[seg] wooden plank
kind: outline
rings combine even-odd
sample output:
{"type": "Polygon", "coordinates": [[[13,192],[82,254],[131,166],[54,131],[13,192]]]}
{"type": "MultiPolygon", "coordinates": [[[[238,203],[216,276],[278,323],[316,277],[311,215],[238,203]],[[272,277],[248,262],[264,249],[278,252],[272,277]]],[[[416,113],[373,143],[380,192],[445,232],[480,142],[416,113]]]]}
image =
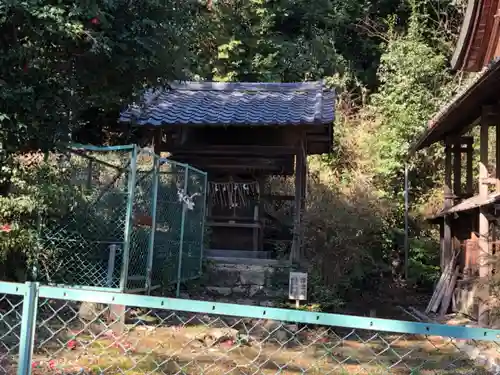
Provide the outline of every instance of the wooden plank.
{"type": "Polygon", "coordinates": [[[248,228],[252,229],[256,228],[258,229],[262,226],[261,225],[260,223],[248,223],[228,222],[207,222],[206,225],[212,227],[227,227],[248,228]]]}
{"type": "Polygon", "coordinates": [[[445,273],[444,277],[443,282],[440,287],[437,291],[437,295],[431,307],[430,311],[435,312],[436,312],[443,297],[445,290],[446,286],[450,279],[452,274],[452,271],[455,267],[458,257],[458,253],[453,256],[453,257],[449,264],[446,268],[444,273],[445,273]]]}
{"type": "Polygon", "coordinates": [[[429,302],[425,311],[426,314],[430,313],[432,307],[442,287],[444,282],[445,282],[446,276],[451,265],[451,262],[450,265],[449,263],[441,274],[440,278],[434,290],[434,292],[429,302]]]}
{"type": "Polygon", "coordinates": [[[447,313],[456,284],[460,269],[460,268],[458,265],[450,279],[449,283],[446,287],[439,312],[440,315],[443,316],[447,313]]]}
{"type": "Polygon", "coordinates": [[[451,276],[451,272],[447,272],[445,276],[445,278],[443,284],[438,292],[438,294],[432,306],[430,311],[433,312],[437,312],[442,300],[448,284],[450,280],[451,276]]]}

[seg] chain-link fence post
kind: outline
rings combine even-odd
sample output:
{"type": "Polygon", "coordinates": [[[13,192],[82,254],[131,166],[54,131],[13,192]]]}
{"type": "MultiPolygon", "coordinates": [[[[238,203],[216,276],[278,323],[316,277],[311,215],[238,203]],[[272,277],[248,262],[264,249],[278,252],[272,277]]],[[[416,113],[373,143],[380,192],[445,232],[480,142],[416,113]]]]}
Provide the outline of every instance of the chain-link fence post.
{"type": "Polygon", "coordinates": [[[23,304],[19,351],[19,356],[18,375],[31,375],[31,367],[34,343],[36,320],[38,301],[38,283],[32,282],[26,282],[27,290],[24,295],[23,304]]]}
{"type": "Polygon", "coordinates": [[[203,202],[202,215],[202,219],[201,217],[202,223],[201,232],[200,236],[201,236],[200,242],[201,240],[200,262],[199,275],[201,276],[203,273],[203,263],[205,240],[205,223],[206,219],[207,199],[207,194],[208,176],[206,172],[204,174],[204,185],[203,192],[204,196],[202,202],[203,202]]]}
{"type": "Polygon", "coordinates": [[[124,292],[127,287],[130,256],[131,239],[133,220],[135,189],[137,166],[138,148],[135,144],[131,151],[131,160],[129,169],[126,214],[124,230],[124,238],[122,266],[120,281],[120,291],[124,292]]]}
{"type": "Polygon", "coordinates": [[[151,217],[152,215],[151,226],[147,263],[146,284],[146,291],[148,295],[151,293],[152,281],[152,272],[154,255],[155,241],[156,226],[157,210],[158,192],[159,178],[159,173],[160,161],[158,155],[153,155],[153,177],[152,198],[151,217]]]}
{"type": "Polygon", "coordinates": [[[185,168],[184,173],[184,185],[183,190],[180,197],[182,206],[181,223],[180,232],[179,255],[178,263],[177,278],[176,297],[178,298],[180,295],[180,290],[182,271],[182,264],[183,252],[184,240],[186,212],[187,208],[185,200],[187,193],[189,173],[189,165],[185,164],[184,167],[185,168]]]}

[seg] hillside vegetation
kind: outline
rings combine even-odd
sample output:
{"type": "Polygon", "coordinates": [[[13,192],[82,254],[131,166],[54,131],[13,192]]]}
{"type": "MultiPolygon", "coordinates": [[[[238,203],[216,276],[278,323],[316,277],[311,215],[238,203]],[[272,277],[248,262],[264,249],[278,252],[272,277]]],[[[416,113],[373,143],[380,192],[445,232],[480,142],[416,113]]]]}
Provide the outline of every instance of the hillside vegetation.
{"type": "MultiPolygon", "coordinates": [[[[425,127],[428,118],[468,80],[450,73],[448,63],[464,13],[462,1],[440,0],[369,0],[351,1],[329,0],[209,0],[205,2],[141,1],[139,5],[121,0],[93,2],[92,6],[81,7],[71,0],[31,2],[16,1],[0,5],[0,154],[1,172],[0,223],[10,223],[19,229],[41,203],[34,196],[21,198],[11,195],[13,182],[18,184],[14,154],[28,150],[48,150],[71,139],[92,142],[122,143],[134,140],[134,132],[110,133],[107,127],[117,119],[118,109],[145,86],[154,86],[173,79],[195,79],[225,81],[296,81],[326,79],[338,92],[334,153],[311,159],[308,208],[305,220],[306,252],[317,273],[314,280],[329,285],[327,295],[314,296],[318,300],[347,299],[346,290],[370,289],[374,279],[400,281],[403,268],[403,170],[409,145],[425,127]]],[[[441,150],[437,146],[410,160],[411,243],[410,278],[415,285],[428,286],[435,275],[438,251],[434,236],[421,218],[439,203],[441,178],[441,150]]],[[[3,259],[12,259],[12,254],[25,253],[31,242],[29,234],[20,230],[1,234],[0,253],[3,259]]]]}

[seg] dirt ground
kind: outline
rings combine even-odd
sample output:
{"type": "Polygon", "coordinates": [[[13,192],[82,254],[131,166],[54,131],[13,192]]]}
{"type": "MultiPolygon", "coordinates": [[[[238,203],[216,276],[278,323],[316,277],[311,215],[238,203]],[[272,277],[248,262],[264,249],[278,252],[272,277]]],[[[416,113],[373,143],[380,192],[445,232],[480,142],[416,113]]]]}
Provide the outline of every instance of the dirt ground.
{"type": "Polygon", "coordinates": [[[354,374],[407,374],[416,375],[439,374],[487,374],[479,369],[475,369],[466,355],[459,352],[450,340],[437,337],[425,337],[390,335],[380,335],[375,332],[334,331],[323,327],[301,327],[294,325],[285,325],[269,320],[249,321],[235,320],[231,321],[213,317],[185,318],[176,316],[177,322],[145,316],[126,326],[127,334],[119,338],[109,330],[101,330],[97,327],[83,330],[75,324],[71,327],[53,325],[50,330],[51,334],[44,334],[41,328],[36,341],[37,348],[33,361],[33,374],[126,374],[131,375],[156,374],[160,375],[181,374],[239,375],[256,374],[331,374],[335,375],[354,374]]]}

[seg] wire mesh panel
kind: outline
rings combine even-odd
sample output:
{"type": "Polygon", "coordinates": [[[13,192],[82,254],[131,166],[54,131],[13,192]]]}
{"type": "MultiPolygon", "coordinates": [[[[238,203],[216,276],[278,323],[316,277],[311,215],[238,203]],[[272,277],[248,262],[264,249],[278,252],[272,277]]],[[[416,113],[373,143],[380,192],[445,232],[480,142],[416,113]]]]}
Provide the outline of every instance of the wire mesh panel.
{"type": "Polygon", "coordinates": [[[206,174],[187,165],[158,157],[150,150],[131,145],[110,147],[78,146],[65,149],[59,153],[49,155],[24,186],[31,184],[44,184],[33,193],[27,187],[24,195],[47,195],[40,206],[40,220],[37,230],[37,244],[34,253],[28,252],[34,280],[53,285],[68,285],[86,288],[103,288],[134,292],[147,292],[174,283],[179,288],[180,282],[200,275],[201,267],[206,187],[206,174]]]}
{"type": "Polygon", "coordinates": [[[148,289],[150,273],[149,271],[153,249],[152,241],[155,241],[155,222],[154,218],[155,214],[154,209],[156,200],[157,188],[157,163],[158,157],[150,151],[141,148],[138,152],[135,165],[136,171],[133,196],[133,208],[131,238],[129,256],[127,284],[126,289],[138,292],[148,289]]]}
{"type": "Polygon", "coordinates": [[[21,335],[21,328],[23,304],[23,295],[15,295],[8,293],[3,293],[0,286],[0,374],[15,375],[18,368],[18,356],[20,347],[21,335]]]}
{"type": "Polygon", "coordinates": [[[202,271],[201,266],[202,266],[204,231],[206,200],[207,177],[206,173],[192,167],[187,166],[187,181],[185,195],[185,203],[184,207],[185,211],[183,247],[182,252],[182,260],[181,281],[185,281],[200,276],[202,271]]]}
{"type": "Polygon", "coordinates": [[[182,230],[183,223],[182,220],[183,202],[179,198],[179,192],[184,188],[185,180],[185,165],[165,159],[160,159],[158,171],[158,182],[155,237],[153,256],[152,283],[153,287],[160,285],[166,285],[178,282],[178,269],[180,259],[179,254],[181,246],[182,230]]]}
{"type": "Polygon", "coordinates": [[[413,375],[436,374],[481,374],[498,373],[499,369],[495,364],[500,358],[497,342],[500,331],[349,316],[209,302],[141,297],[98,292],[97,296],[85,292],[41,288],[33,359],[38,367],[34,374],[69,373],[91,374],[98,373],[162,374],[337,374],[399,374],[413,375]],[[130,306],[126,312],[127,319],[124,323],[111,311],[109,303],[118,303],[130,306]],[[100,302],[86,308],[93,299],[100,302]],[[88,301],[83,305],[79,299],[88,301]]]}
{"type": "Polygon", "coordinates": [[[122,252],[128,241],[126,232],[128,225],[127,209],[130,198],[130,189],[129,185],[133,146],[107,147],[95,147],[83,146],[69,148],[63,152],[50,158],[45,167],[45,181],[47,192],[55,200],[43,214],[39,235],[40,241],[37,251],[35,277],[40,281],[57,284],[117,288],[119,284],[121,267],[123,263],[122,252]]]}

